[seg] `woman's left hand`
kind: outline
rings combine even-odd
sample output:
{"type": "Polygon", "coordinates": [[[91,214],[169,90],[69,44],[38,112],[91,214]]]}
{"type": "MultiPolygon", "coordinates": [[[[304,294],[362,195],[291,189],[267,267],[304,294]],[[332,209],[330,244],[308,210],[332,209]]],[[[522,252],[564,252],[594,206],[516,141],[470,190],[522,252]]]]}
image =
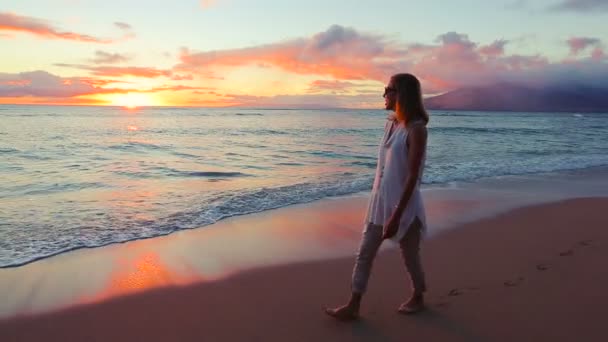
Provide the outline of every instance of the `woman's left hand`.
{"type": "Polygon", "coordinates": [[[396,234],[398,230],[401,217],[398,215],[393,214],[385,224],[383,228],[383,239],[388,239],[392,237],[396,234]]]}

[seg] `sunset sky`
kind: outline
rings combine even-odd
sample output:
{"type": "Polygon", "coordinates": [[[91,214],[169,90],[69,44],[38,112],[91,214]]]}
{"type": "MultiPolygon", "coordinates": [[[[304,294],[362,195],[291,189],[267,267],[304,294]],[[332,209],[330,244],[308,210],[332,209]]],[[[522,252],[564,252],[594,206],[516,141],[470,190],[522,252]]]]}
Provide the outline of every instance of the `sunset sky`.
{"type": "Polygon", "coordinates": [[[0,104],[89,104],[131,106],[154,105],[195,106],[296,107],[353,107],[378,108],[382,102],[382,88],[392,73],[411,72],[421,79],[426,97],[462,87],[507,81],[542,87],[563,84],[608,87],[608,0],[481,0],[447,1],[443,0],[325,1],[163,0],[3,0],[0,6],[0,104]]]}

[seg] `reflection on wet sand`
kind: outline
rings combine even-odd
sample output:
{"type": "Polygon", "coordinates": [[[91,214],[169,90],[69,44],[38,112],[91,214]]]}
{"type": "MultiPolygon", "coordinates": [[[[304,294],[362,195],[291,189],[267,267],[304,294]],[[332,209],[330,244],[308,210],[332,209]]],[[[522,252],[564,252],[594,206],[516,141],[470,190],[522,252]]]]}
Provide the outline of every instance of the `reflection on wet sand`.
{"type": "Polygon", "coordinates": [[[91,303],[161,287],[186,285],[198,282],[218,280],[243,271],[266,266],[343,256],[353,253],[360,235],[362,211],[366,201],[365,195],[342,200],[327,200],[240,217],[235,217],[201,229],[178,232],[167,236],[112,245],[101,248],[78,250],[13,269],[0,269],[0,291],[11,294],[11,299],[0,304],[0,317],[48,311],[76,305],[91,303]],[[24,285],[22,290],[17,287],[19,283],[24,285]],[[361,215],[351,214],[360,211],[361,215]]]}
{"type": "Polygon", "coordinates": [[[201,278],[192,274],[178,272],[170,268],[164,263],[156,252],[152,251],[147,251],[134,256],[117,259],[115,263],[116,265],[107,277],[107,284],[98,292],[91,296],[87,295],[76,301],[77,304],[82,304],[96,302],[110,298],[134,293],[153,288],[188,284],[201,278]]]}

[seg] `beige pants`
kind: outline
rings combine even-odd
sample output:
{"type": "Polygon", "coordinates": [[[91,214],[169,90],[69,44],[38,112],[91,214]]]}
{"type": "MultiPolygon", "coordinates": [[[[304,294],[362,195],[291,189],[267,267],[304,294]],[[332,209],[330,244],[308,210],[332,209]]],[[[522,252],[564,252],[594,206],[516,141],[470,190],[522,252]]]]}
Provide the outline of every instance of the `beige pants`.
{"type": "MultiPolygon", "coordinates": [[[[360,247],[357,256],[352,276],[352,292],[362,294],[366,291],[368,280],[370,276],[373,263],[378,250],[383,241],[382,237],[383,233],[383,228],[381,225],[367,224],[364,231],[360,247]]],[[[420,247],[421,225],[417,217],[409,228],[405,236],[400,242],[401,253],[405,263],[406,269],[409,274],[413,291],[420,294],[426,290],[425,278],[421,263],[419,253],[420,247]]]]}

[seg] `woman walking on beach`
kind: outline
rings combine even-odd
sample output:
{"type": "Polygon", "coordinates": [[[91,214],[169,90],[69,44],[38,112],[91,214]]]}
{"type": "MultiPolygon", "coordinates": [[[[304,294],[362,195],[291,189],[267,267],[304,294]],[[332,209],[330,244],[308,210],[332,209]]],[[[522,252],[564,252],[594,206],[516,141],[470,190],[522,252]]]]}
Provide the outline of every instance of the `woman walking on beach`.
{"type": "Polygon", "coordinates": [[[419,188],[426,156],[428,114],[423,106],[420,83],[414,75],[404,73],[392,76],[384,92],[385,108],[394,112],[388,117],[381,145],[379,149],[377,169],[365,222],[365,227],[352,276],[351,297],[347,304],[337,308],[326,309],[326,313],[338,319],[349,320],[358,318],[362,296],[365,293],[373,262],[378,250],[384,239],[390,239],[399,243],[407,271],[410,276],[413,292],[411,298],[400,306],[398,312],[407,314],[419,312],[424,309],[423,293],[427,290],[419,254],[420,239],[426,234],[426,221],[424,208],[419,188]]]}

